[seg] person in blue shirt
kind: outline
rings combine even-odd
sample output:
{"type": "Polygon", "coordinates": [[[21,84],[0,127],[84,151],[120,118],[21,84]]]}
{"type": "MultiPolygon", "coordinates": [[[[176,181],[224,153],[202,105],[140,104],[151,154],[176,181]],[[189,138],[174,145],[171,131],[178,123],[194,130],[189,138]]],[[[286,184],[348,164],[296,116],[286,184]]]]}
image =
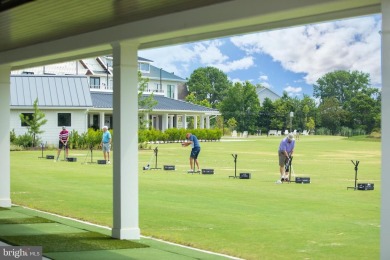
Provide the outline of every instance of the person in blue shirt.
{"type": "Polygon", "coordinates": [[[109,131],[107,126],[103,126],[102,131],[103,129],[103,132],[101,144],[104,157],[104,161],[105,159],[107,163],[110,164],[110,156],[111,140],[111,135],[109,131]]]}
{"type": "Polygon", "coordinates": [[[281,181],[288,181],[288,175],[285,168],[286,164],[291,158],[294,151],[295,145],[294,135],[290,132],[286,137],[281,140],[278,151],[279,161],[280,171],[281,181]]]}
{"type": "Polygon", "coordinates": [[[200,152],[200,145],[198,140],[196,136],[190,133],[187,133],[186,136],[187,141],[182,143],[182,146],[187,146],[191,145],[192,149],[191,148],[190,159],[190,165],[191,169],[187,172],[193,173],[195,170],[195,164],[197,167],[197,172],[200,172],[199,164],[198,160],[198,156],[200,152]]]}

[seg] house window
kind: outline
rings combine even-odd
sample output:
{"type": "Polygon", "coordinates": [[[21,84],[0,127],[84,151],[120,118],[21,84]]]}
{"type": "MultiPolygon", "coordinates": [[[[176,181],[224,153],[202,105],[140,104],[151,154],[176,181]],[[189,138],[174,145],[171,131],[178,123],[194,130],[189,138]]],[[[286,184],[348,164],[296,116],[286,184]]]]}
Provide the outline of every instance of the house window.
{"type": "Polygon", "coordinates": [[[70,127],[71,125],[71,113],[58,113],[58,125],[59,127],[63,126],[67,126],[70,127]]]}
{"type": "MultiPolygon", "coordinates": [[[[22,114],[24,118],[28,120],[31,120],[33,116],[33,113],[21,113],[21,116],[22,114]]],[[[28,124],[21,120],[21,126],[25,127],[29,126],[28,124]]]]}
{"type": "Polygon", "coordinates": [[[100,89],[100,78],[98,77],[90,77],[90,88],[99,89],[100,89]]]}
{"type": "Polygon", "coordinates": [[[150,64],[146,63],[139,63],[139,69],[141,72],[145,72],[149,73],[150,71],[150,64]]]}
{"type": "Polygon", "coordinates": [[[173,85],[167,85],[167,97],[172,98],[174,98],[174,94],[175,86],[173,85]]]}
{"type": "Polygon", "coordinates": [[[158,83],[156,83],[155,86],[156,86],[154,91],[157,92],[162,92],[162,85],[158,83]]]}

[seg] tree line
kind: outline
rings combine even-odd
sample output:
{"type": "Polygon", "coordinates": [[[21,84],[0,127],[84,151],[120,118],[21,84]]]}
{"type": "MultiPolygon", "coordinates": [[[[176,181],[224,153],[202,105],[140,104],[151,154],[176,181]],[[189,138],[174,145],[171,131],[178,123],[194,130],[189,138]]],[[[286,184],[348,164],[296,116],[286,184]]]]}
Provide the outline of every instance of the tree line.
{"type": "Polygon", "coordinates": [[[249,81],[232,83],[222,71],[213,67],[203,67],[195,70],[191,75],[187,83],[189,92],[186,101],[218,109],[222,115],[222,123],[217,120],[213,122],[216,127],[226,127],[240,132],[247,131],[252,134],[260,131],[264,133],[271,129],[280,130],[296,130],[301,131],[306,130],[315,131],[319,134],[350,135],[355,133],[366,134],[373,132],[380,132],[381,110],[381,93],[379,89],[371,86],[369,74],[357,71],[349,71],[341,70],[330,72],[319,78],[313,86],[313,97],[305,95],[301,98],[293,97],[284,92],[281,98],[274,101],[266,97],[261,105],[257,92],[265,86],[259,84],[253,85],[249,81]]]}
{"type": "MultiPolygon", "coordinates": [[[[251,134],[262,132],[266,133],[270,130],[294,130],[301,131],[305,130],[314,131],[318,134],[346,135],[361,134],[369,134],[373,132],[380,132],[381,118],[381,93],[379,89],[371,86],[369,74],[357,71],[347,71],[341,70],[328,73],[317,80],[313,87],[313,98],[305,95],[300,99],[296,97],[290,97],[285,91],[282,97],[274,101],[266,97],[261,105],[257,92],[264,87],[259,84],[253,85],[249,81],[232,83],[222,71],[213,67],[197,68],[191,75],[187,83],[190,93],[185,100],[195,104],[218,109],[223,117],[214,119],[210,122],[215,128],[235,130],[242,132],[247,131],[251,134]]],[[[23,146],[35,146],[40,142],[39,135],[44,132],[40,129],[47,121],[43,112],[39,110],[37,98],[33,105],[34,113],[30,116],[20,115],[21,121],[27,125],[27,134],[16,136],[14,130],[10,132],[10,142],[23,146]]],[[[140,130],[145,130],[147,123],[144,118],[144,113],[152,111],[156,103],[152,95],[146,97],[142,95],[142,91],[147,85],[148,79],[143,79],[138,72],[138,78],[140,90],[138,98],[139,106],[140,130]]],[[[193,126],[190,121],[189,127],[193,126]]]]}

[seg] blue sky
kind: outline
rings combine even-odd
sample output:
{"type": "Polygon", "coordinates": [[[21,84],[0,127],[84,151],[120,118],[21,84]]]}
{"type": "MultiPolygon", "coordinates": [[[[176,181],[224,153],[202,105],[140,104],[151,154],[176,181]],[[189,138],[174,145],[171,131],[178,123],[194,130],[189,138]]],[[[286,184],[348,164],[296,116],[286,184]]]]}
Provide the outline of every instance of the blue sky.
{"type": "Polygon", "coordinates": [[[262,84],[281,96],[284,90],[291,96],[300,98],[305,95],[313,96],[313,84],[321,77],[327,73],[337,70],[357,70],[370,74],[371,85],[375,87],[381,87],[381,38],[380,34],[381,26],[381,15],[374,15],[308,25],[234,36],[160,48],[139,51],[139,56],[153,61],[153,65],[160,67],[183,78],[189,78],[192,72],[199,67],[212,66],[218,68],[228,75],[229,80],[242,82],[247,80],[254,84],[262,84]]]}

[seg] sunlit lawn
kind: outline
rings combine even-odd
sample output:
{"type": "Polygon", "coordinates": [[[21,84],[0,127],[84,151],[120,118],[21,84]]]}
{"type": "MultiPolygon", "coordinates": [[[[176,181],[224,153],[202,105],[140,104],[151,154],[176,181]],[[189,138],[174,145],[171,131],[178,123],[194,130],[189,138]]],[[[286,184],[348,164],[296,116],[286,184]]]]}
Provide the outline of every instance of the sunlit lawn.
{"type": "MultiPolygon", "coordinates": [[[[142,167],[150,163],[154,168],[155,160],[153,150],[139,151],[139,178],[140,226],[142,234],[196,247],[249,259],[379,259],[380,201],[380,142],[355,141],[341,137],[301,136],[297,143],[293,164],[295,176],[306,176],[311,178],[311,184],[275,184],[279,177],[277,151],[281,137],[252,137],[245,139],[226,138],[219,142],[203,142],[199,160],[202,168],[214,169],[215,175],[187,174],[189,167],[189,147],[184,148],[177,144],[152,144],[153,149],[158,146],[158,167],[165,165],[175,165],[176,171],[153,170],[143,171],[142,167]],[[375,184],[374,191],[355,191],[346,187],[354,186],[355,169],[351,161],[360,161],[358,172],[358,182],[375,184]],[[241,172],[250,172],[252,177],[248,180],[228,178],[234,175],[234,162],[232,154],[237,154],[237,176],[241,172]]],[[[112,224],[112,165],[82,164],[90,161],[86,151],[71,150],[70,155],[78,158],[78,162],[63,162],[53,163],[53,160],[39,159],[41,151],[11,152],[11,167],[12,203],[23,205],[108,226],[112,224]]],[[[103,157],[101,151],[94,151],[94,161],[103,157]]],[[[56,151],[45,151],[45,155],[56,151]]]]}

